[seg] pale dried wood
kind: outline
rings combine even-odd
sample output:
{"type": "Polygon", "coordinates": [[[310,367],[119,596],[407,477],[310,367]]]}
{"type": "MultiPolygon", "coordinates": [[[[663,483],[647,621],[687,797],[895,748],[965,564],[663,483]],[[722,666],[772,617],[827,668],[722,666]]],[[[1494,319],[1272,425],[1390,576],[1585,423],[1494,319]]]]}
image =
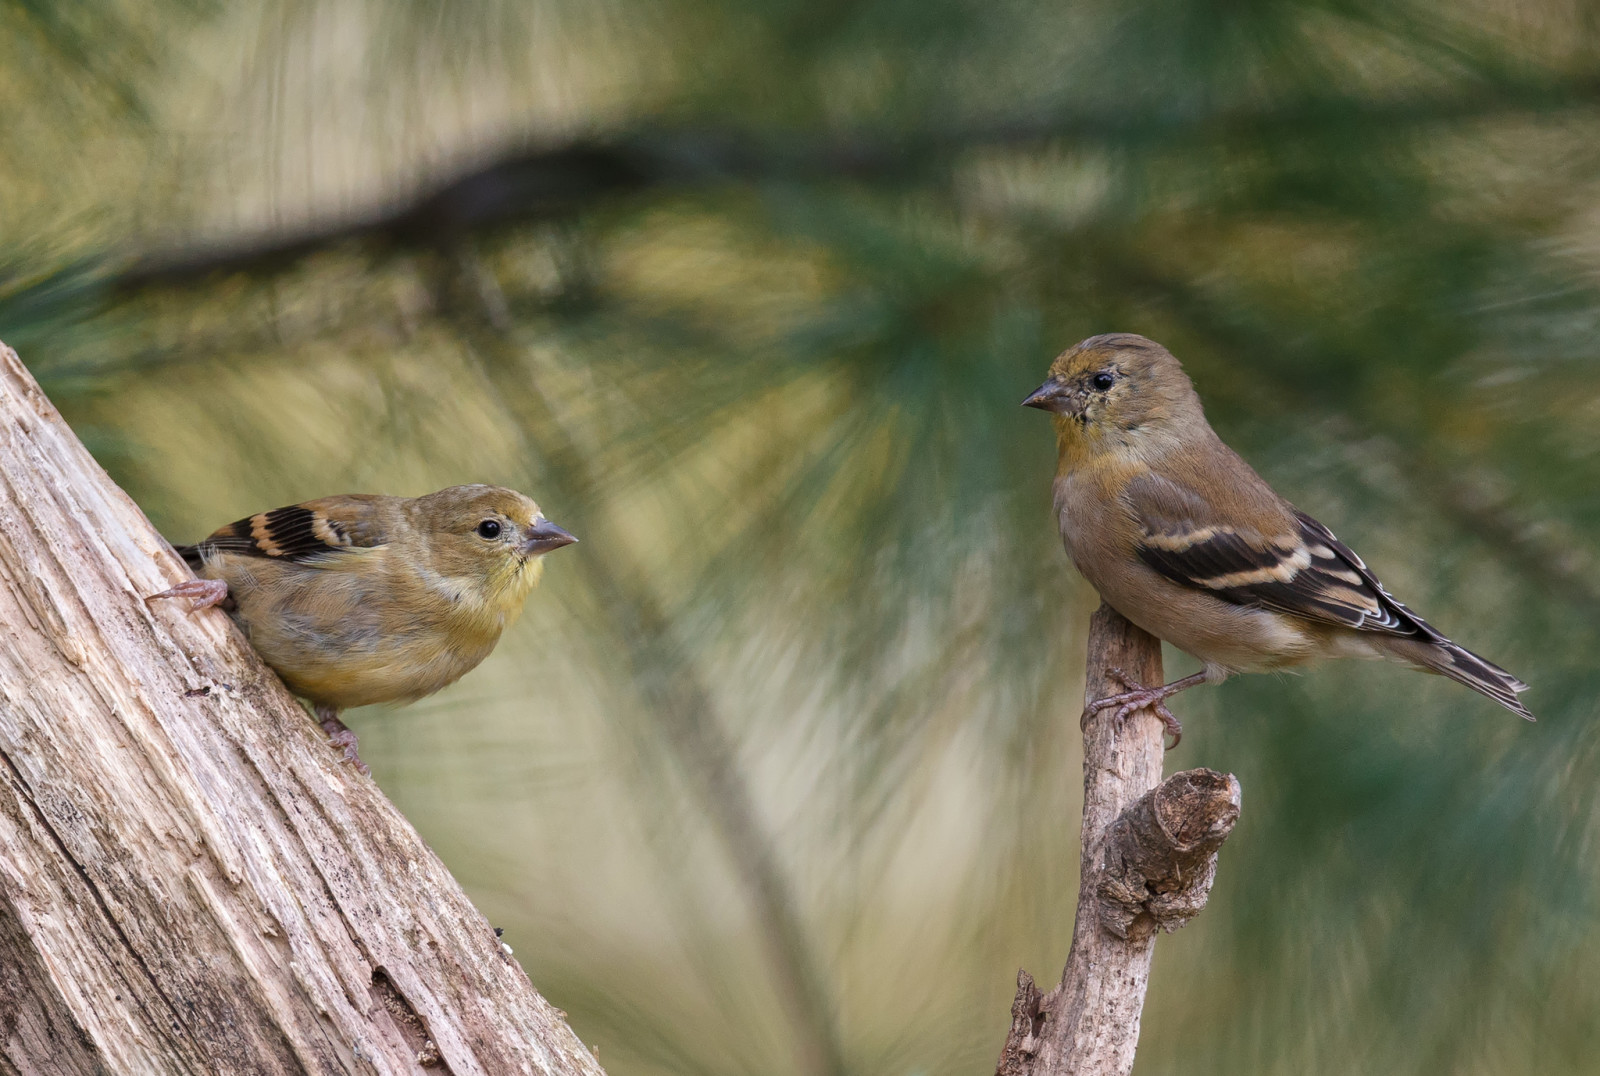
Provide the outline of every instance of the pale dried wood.
{"type": "MultiPolygon", "coordinates": [[[[1135,712],[1119,731],[1108,709],[1087,721],[1084,730],[1084,801],[1079,892],[1072,945],[1059,986],[1043,995],[1025,970],[1019,973],[1010,1030],[997,1067],[997,1076],[1126,1076],[1132,1070],[1156,933],[1178,929],[1204,907],[1215,871],[1216,852],[1238,818],[1240,791],[1235,778],[1208,770],[1187,771],[1160,783],[1164,753],[1162,724],[1148,711],[1135,712]]],[[[1108,672],[1117,667],[1142,684],[1160,685],[1163,675],[1159,642],[1103,603],[1090,621],[1085,703],[1125,690],[1108,672]]]]}
{"type": "Polygon", "coordinates": [[[518,1073],[602,1076],[602,1071],[556,1010],[541,997],[445,868],[372,781],[341,765],[322,734],[218,609],[190,616],[183,603],[142,601],[190,574],[137,508],[93,461],[10,350],[0,344],[0,1072],[29,1074],[420,1073],[490,1076],[518,1073]]]}

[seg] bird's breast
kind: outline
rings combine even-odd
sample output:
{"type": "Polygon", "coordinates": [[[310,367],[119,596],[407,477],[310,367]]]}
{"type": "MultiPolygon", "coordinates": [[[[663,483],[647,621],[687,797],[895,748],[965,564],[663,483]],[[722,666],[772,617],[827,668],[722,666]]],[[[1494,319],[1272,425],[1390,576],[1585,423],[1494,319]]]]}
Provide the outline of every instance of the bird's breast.
{"type": "Polygon", "coordinates": [[[499,611],[468,601],[437,600],[384,578],[330,568],[232,557],[207,566],[207,574],[227,580],[236,605],[234,616],[256,650],[296,694],[320,704],[343,708],[385,702],[410,701],[438,691],[478,665],[494,649],[509,619],[499,611]]]}

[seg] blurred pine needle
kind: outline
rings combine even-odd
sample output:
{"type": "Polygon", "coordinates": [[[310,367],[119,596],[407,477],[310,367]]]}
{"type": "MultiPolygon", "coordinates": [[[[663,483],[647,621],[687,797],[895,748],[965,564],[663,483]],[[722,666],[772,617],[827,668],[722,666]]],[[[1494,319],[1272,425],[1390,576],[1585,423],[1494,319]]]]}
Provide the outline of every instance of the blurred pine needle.
{"type": "Polygon", "coordinates": [[[1015,406],[1057,350],[1094,331],[1142,331],[1185,360],[1220,431],[1278,487],[1364,551],[1398,594],[1535,685],[1528,729],[1456,689],[1384,669],[1336,666],[1188,695],[1182,762],[1238,773],[1250,804],[1205,917],[1163,943],[1144,1024],[1140,1073],[1589,1073],[1600,1033],[1595,714],[1600,490],[1596,173],[1600,126],[1600,42],[1588,8],[1545,2],[1006,3],[595,2],[356,3],[292,0],[228,7],[159,0],[61,4],[0,1],[0,329],[115,475],[175,540],[266,506],[357,489],[412,493],[464,480],[523,486],[586,541],[492,660],[458,686],[408,709],[354,715],[375,772],[614,1073],[970,1073],[994,1064],[1017,966],[1043,971],[1064,959],[1075,893],[1081,633],[1092,600],[1065,562],[1049,518],[1050,432],[1015,406]]]}

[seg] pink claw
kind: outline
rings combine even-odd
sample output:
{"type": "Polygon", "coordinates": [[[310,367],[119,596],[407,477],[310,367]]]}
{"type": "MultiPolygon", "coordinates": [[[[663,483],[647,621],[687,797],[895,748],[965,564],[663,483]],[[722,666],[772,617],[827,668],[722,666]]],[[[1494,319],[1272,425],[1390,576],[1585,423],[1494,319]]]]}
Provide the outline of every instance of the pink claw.
{"type": "Polygon", "coordinates": [[[343,749],[343,762],[351,765],[361,774],[370,776],[370,769],[358,756],[358,736],[339,719],[337,709],[318,707],[316,712],[322,728],[329,734],[329,741],[332,746],[343,749]]]}
{"type": "Polygon", "coordinates": [[[1146,708],[1160,720],[1166,733],[1173,738],[1168,750],[1175,748],[1182,739],[1182,724],[1166,706],[1163,700],[1205,679],[1202,673],[1156,688],[1147,688],[1135,681],[1119,668],[1110,668],[1108,674],[1130,690],[1089,703],[1079,724],[1084,725],[1093,714],[1116,706],[1112,721],[1118,731],[1132,714],[1146,708]]]}
{"type": "Polygon", "coordinates": [[[228,584],[222,580],[202,579],[189,579],[163,592],[151,595],[144,600],[148,602],[158,599],[177,598],[187,598],[191,600],[190,612],[196,612],[203,609],[221,604],[229,597],[228,584]]]}

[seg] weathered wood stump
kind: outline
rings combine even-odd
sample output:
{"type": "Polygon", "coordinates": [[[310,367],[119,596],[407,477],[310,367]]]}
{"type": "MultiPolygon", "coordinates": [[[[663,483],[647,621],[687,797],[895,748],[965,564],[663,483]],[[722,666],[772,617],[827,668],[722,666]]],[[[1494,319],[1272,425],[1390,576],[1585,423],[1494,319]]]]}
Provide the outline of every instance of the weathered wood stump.
{"type": "Polygon", "coordinates": [[[317,727],[217,609],[190,616],[183,603],[142,601],[189,574],[137,507],[89,456],[12,352],[0,344],[0,1071],[25,1074],[410,1073],[603,1075],[558,1011],[540,996],[450,874],[373,782],[344,767],[317,727]]]}

